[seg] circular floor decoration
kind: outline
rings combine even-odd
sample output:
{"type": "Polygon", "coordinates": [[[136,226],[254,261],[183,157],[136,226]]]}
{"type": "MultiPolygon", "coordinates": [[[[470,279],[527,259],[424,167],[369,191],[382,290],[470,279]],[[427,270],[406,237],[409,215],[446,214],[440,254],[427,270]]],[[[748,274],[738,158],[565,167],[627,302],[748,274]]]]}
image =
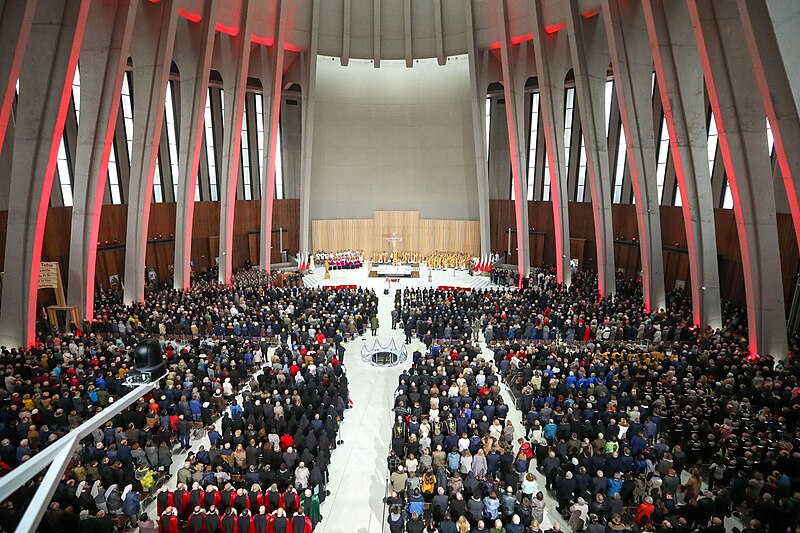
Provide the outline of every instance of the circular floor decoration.
{"type": "Polygon", "coordinates": [[[377,339],[371,348],[364,346],[361,351],[362,362],[363,361],[372,365],[384,367],[394,366],[403,362],[407,359],[407,350],[405,344],[401,344],[401,348],[397,348],[394,338],[385,347],[377,339]]]}

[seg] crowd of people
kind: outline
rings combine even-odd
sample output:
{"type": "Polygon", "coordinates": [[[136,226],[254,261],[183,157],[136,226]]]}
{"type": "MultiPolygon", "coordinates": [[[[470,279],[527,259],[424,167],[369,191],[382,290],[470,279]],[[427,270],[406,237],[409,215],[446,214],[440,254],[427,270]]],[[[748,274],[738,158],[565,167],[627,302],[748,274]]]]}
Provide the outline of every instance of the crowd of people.
{"type": "Polygon", "coordinates": [[[347,377],[332,345],[313,343],[310,350],[303,347],[298,350],[278,347],[243,397],[241,404],[234,401],[222,418],[220,430],[209,433],[210,450],[202,448],[187,459],[177,473],[177,485],[172,491],[164,487],[156,497],[161,531],[173,533],[173,528],[185,523],[190,533],[232,531],[237,533],[264,532],[310,532],[321,519],[320,502],[325,499],[331,450],[336,447],[339,424],[343,420],[349,397],[347,377]]]}
{"type": "MultiPolygon", "coordinates": [[[[323,288],[273,287],[274,278],[253,271],[236,275],[230,288],[201,280],[186,291],[163,289],[149,294],[145,302],[126,307],[111,292],[97,295],[97,320],[64,334],[43,332],[31,349],[1,348],[0,365],[4,377],[0,386],[0,471],[6,474],[131,390],[124,381],[133,364],[132,351],[142,338],[159,338],[169,373],[156,389],[83,439],[54,495],[41,526],[42,531],[112,531],[139,518],[148,498],[167,480],[177,451],[192,449],[192,436],[206,432],[211,445],[192,450],[177,475],[183,489],[190,491],[201,485],[203,490],[263,487],[261,494],[296,491],[310,520],[314,517],[308,504],[323,498],[329,455],[350,397],[342,364],[347,331],[364,325],[377,304],[374,292],[364,290],[331,291],[323,288]],[[237,392],[246,389],[243,402],[236,403],[237,392]],[[213,423],[223,414],[220,432],[213,423]]],[[[0,529],[12,531],[37,489],[37,476],[0,505],[0,529]]],[[[282,512],[262,498],[267,513],[297,515],[301,506],[291,506],[288,495],[281,499],[282,512]]],[[[236,502],[216,507],[223,515],[239,508],[236,502]]],[[[188,519],[189,508],[177,506],[176,520],[188,519]]],[[[252,515],[258,515],[258,495],[250,504],[252,515]]]]}
{"type": "Polygon", "coordinates": [[[129,305],[124,305],[119,292],[105,292],[98,295],[95,307],[95,320],[82,326],[84,334],[97,333],[166,335],[206,335],[262,338],[286,344],[290,337],[305,343],[311,330],[332,339],[347,333],[363,332],[368,318],[377,314],[377,298],[374,291],[362,289],[342,290],[329,290],[322,288],[311,290],[298,286],[278,287],[273,283],[275,276],[268,276],[264,271],[248,270],[236,276],[229,288],[212,281],[197,282],[188,291],[164,290],[149,294],[145,302],[129,305]]]}
{"type": "Polygon", "coordinates": [[[414,353],[414,363],[410,371],[400,376],[394,402],[395,423],[392,428],[391,447],[388,459],[390,494],[385,500],[389,508],[388,524],[391,532],[457,531],[456,527],[469,522],[480,531],[488,531],[508,510],[508,497],[514,499],[520,476],[514,451],[514,430],[507,406],[500,394],[500,379],[490,364],[478,356],[481,350],[471,343],[459,342],[434,345],[423,356],[420,352],[414,353]]]}
{"type": "MultiPolygon", "coordinates": [[[[456,292],[408,288],[396,296],[396,312],[408,338],[419,335],[430,351],[412,371],[417,396],[423,403],[398,420],[392,434],[405,436],[404,472],[413,467],[424,486],[427,466],[434,464],[422,505],[406,491],[394,504],[389,524],[404,522],[407,531],[504,531],[508,533],[541,531],[541,517],[529,512],[544,503],[538,492],[549,492],[557,502],[556,509],[573,531],[725,531],[725,519],[740,513],[747,532],[794,531],[800,526],[800,451],[798,367],[795,359],[751,358],[746,349],[747,330],[743,311],[724,305],[724,326],[719,329],[694,327],[689,299],[680,291],[669,293],[667,309],[644,313],[639,283],[618,278],[616,295],[600,299],[593,274],[577,272],[569,288],[557,284],[552,270],[527,279],[523,289],[456,292]],[[439,408],[433,413],[424,403],[431,392],[418,394],[423,383],[427,390],[444,378],[449,407],[457,420],[469,413],[440,451],[432,440],[434,418],[450,417],[439,408]],[[522,412],[497,423],[485,411],[498,375],[509,385],[522,412]],[[445,345],[473,341],[482,336],[495,355],[490,365],[456,352],[437,353],[437,338],[445,345]],[[523,424],[527,437],[513,447],[503,430],[512,423],[523,424]],[[452,369],[465,386],[448,387],[452,369]]],[[[398,388],[400,403],[411,386],[408,381],[398,388]]],[[[401,443],[393,441],[396,456],[401,443]]]]}
{"type": "Polygon", "coordinates": [[[317,251],[314,255],[314,263],[318,266],[328,265],[329,269],[334,270],[345,270],[358,269],[362,267],[364,262],[364,253],[360,250],[346,250],[344,251],[333,252],[317,251]]]}

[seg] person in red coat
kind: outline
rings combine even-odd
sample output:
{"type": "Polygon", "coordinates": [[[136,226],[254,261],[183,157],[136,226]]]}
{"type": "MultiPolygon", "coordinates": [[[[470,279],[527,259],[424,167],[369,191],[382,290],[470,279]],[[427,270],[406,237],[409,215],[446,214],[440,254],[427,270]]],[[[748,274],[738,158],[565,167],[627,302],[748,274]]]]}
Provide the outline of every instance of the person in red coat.
{"type": "Polygon", "coordinates": [[[300,506],[297,513],[292,517],[291,521],[291,525],[292,529],[289,531],[292,533],[312,533],[313,529],[313,525],[310,518],[304,515],[304,508],[300,506]]]}
{"type": "Polygon", "coordinates": [[[259,513],[253,517],[253,523],[254,533],[271,533],[272,529],[272,515],[266,513],[266,507],[262,505],[259,509],[259,513]]]}
{"type": "Polygon", "coordinates": [[[655,509],[652,498],[648,496],[644,500],[638,507],[634,520],[635,524],[642,528],[644,528],[651,520],[652,515],[655,509]]]}
{"type": "Polygon", "coordinates": [[[185,518],[191,508],[189,506],[189,492],[186,488],[183,483],[179,482],[173,492],[173,505],[176,509],[178,515],[185,518]]]}
{"type": "Polygon", "coordinates": [[[250,513],[249,509],[244,509],[239,515],[236,520],[236,526],[235,533],[254,533],[254,524],[252,515],[250,513]]]}
{"type": "Polygon", "coordinates": [[[267,507],[268,511],[273,512],[279,509],[284,507],[284,503],[283,496],[278,490],[276,484],[273,484],[270,489],[266,491],[265,496],[265,504],[267,507]]]}
{"type": "Polygon", "coordinates": [[[221,499],[221,507],[227,511],[227,507],[235,507],[236,491],[232,487],[231,483],[227,483],[224,489],[220,491],[221,499]]]}
{"type": "Polygon", "coordinates": [[[273,514],[272,523],[272,533],[291,533],[291,528],[290,530],[291,525],[289,521],[283,508],[278,508],[273,514]]]}
{"type": "Polygon", "coordinates": [[[287,490],[282,496],[283,503],[282,507],[286,510],[286,514],[290,516],[296,512],[300,504],[300,500],[295,488],[290,485],[287,490]]]}
{"type": "Polygon", "coordinates": [[[164,484],[156,495],[157,511],[160,516],[165,512],[167,508],[173,506],[173,495],[164,484]]]}
{"type": "Polygon", "coordinates": [[[236,492],[230,504],[235,507],[239,513],[246,509],[249,510],[251,507],[251,505],[248,492],[244,488],[239,488],[236,492]]]}
{"type": "Polygon", "coordinates": [[[221,525],[221,519],[218,512],[216,506],[212,505],[208,510],[205,515],[205,527],[206,533],[219,533],[221,525]]]}
{"type": "Polygon", "coordinates": [[[204,533],[205,529],[205,513],[198,504],[189,516],[187,523],[188,523],[188,529],[190,533],[204,533]]]}
{"type": "Polygon", "coordinates": [[[203,500],[201,505],[207,510],[209,510],[213,507],[219,508],[221,501],[221,495],[217,487],[213,485],[209,484],[206,488],[204,495],[203,500]]]}
{"type": "Polygon", "coordinates": [[[161,516],[159,520],[159,533],[179,533],[179,527],[176,508],[170,506],[166,508],[165,512],[161,516]]]}
{"type": "Polygon", "coordinates": [[[193,509],[197,506],[203,506],[204,500],[204,492],[198,482],[194,482],[188,496],[187,509],[193,509]]]}
{"type": "Polygon", "coordinates": [[[237,518],[236,510],[232,507],[228,507],[224,515],[222,516],[220,530],[224,533],[236,533],[237,527],[237,518]]]}
{"type": "Polygon", "coordinates": [[[250,490],[248,494],[250,502],[250,507],[251,511],[256,510],[265,504],[265,495],[261,488],[259,484],[256,483],[252,485],[250,490]]]}

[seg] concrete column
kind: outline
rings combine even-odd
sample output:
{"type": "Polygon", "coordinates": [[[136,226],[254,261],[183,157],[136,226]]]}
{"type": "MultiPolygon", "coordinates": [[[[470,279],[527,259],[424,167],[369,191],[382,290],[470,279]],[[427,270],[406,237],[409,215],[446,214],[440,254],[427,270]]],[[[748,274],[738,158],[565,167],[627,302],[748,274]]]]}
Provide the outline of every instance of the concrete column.
{"type": "Polygon", "coordinates": [[[538,77],[540,98],[540,111],[549,165],[552,204],[553,208],[556,252],[557,280],[561,283],[569,284],[571,280],[569,216],[566,176],[564,134],[564,79],[570,66],[570,56],[566,32],[557,31],[548,35],[542,11],[542,3],[537,0],[531,0],[531,13],[533,21],[534,46],[538,77]]]}
{"type": "Polygon", "coordinates": [[[215,31],[219,0],[210,0],[205,3],[201,21],[195,23],[181,20],[178,24],[174,53],[174,60],[180,72],[179,97],[180,106],[178,144],[178,196],[176,200],[176,221],[173,288],[181,290],[190,286],[193,215],[200,158],[202,151],[204,128],[204,117],[208,91],[208,85],[215,38],[215,31]]]}
{"type": "Polygon", "coordinates": [[[94,2],[89,11],[87,29],[80,56],[81,80],[80,106],[81,118],[78,128],[76,154],[74,168],[74,205],[72,211],[69,265],[68,304],[78,307],[80,316],[87,320],[93,320],[96,257],[98,235],[104,196],[108,180],[108,166],[120,104],[120,94],[128,57],[139,0],[123,0],[113,3],[94,2]]]}
{"type": "Polygon", "coordinates": [[[310,216],[309,208],[310,203],[313,139],[317,56],[319,36],[319,20],[320,0],[312,0],[312,19],[310,45],[308,51],[300,54],[301,65],[302,107],[302,135],[301,158],[300,193],[300,224],[299,247],[300,254],[311,253],[310,216]]]}
{"type": "Polygon", "coordinates": [[[667,10],[663,0],[643,0],[642,4],[656,73],[657,83],[669,133],[672,159],[680,189],[690,268],[693,317],[696,325],[709,325],[716,328],[722,327],[717,251],[711,178],[708,165],[706,116],[704,83],[696,46],[686,44],[692,42],[692,30],[685,4],[678,2],[669,2],[667,10]]]}
{"type": "Polygon", "coordinates": [[[23,2],[11,0],[4,2],[0,9],[0,52],[0,88],[2,92],[0,96],[0,152],[2,152],[6,131],[10,117],[16,92],[16,84],[19,77],[38,0],[31,0],[23,2]]]}
{"type": "Polygon", "coordinates": [[[651,86],[652,60],[647,31],[640,4],[615,0],[603,0],[602,5],[609,50],[614,74],[615,86],[620,104],[620,113],[626,139],[628,164],[635,201],[643,276],[644,309],[648,312],[666,308],[663,255],[661,234],[660,213],[656,174],[657,166],[655,131],[651,86]]]}
{"type": "Polygon", "coordinates": [[[222,61],[221,66],[224,85],[225,113],[223,126],[222,169],[220,193],[220,240],[219,283],[230,284],[233,269],[232,260],[233,235],[238,177],[241,155],[241,127],[245,102],[245,94],[250,63],[254,6],[257,2],[253,0],[244,0],[241,7],[239,32],[237,36],[221,36],[219,41],[222,61]]]}
{"type": "Polygon", "coordinates": [[[795,2],[754,0],[738,0],[739,12],[758,86],[774,139],[774,147],[783,180],[792,217],[797,241],[800,247],[800,149],[800,121],[798,117],[798,106],[800,102],[800,59],[797,52],[800,48],[800,33],[796,24],[800,19],[800,4],[795,2]]]}
{"type": "Polygon", "coordinates": [[[132,81],[133,117],[133,139],[128,200],[126,239],[126,259],[123,296],[125,303],[141,302],[144,298],[146,248],[153,187],[153,180],[161,137],[164,117],[166,87],[169,80],[178,15],[178,0],[164,0],[158,4],[144,2],[139,10],[135,26],[136,37],[131,44],[131,55],[133,64],[132,81]]]}
{"type": "Polygon", "coordinates": [[[783,292],[771,165],[766,141],[765,114],[748,51],[738,12],[730,10],[724,0],[688,0],[689,12],[709,98],[718,128],[720,149],[733,199],[743,266],[748,317],[749,345],[752,354],[770,354],[777,358],[785,358],[788,352],[783,292]]]}
{"type": "MultiPolygon", "coordinates": [[[[599,292],[602,297],[615,293],[615,262],[611,203],[611,189],[613,182],[609,164],[608,145],[605,128],[604,96],[609,58],[607,53],[603,28],[606,18],[599,15],[587,20],[581,17],[577,0],[571,0],[564,7],[575,82],[575,93],[585,147],[587,178],[591,195],[596,247],[599,292]]],[[[571,146],[580,147],[579,138],[571,146]]]]}
{"type": "Polygon", "coordinates": [[[44,231],[59,147],[71,96],[71,85],[80,52],[90,5],[89,0],[66,2],[59,0],[40,0],[32,20],[30,37],[35,46],[27,47],[21,67],[21,88],[17,103],[17,116],[26,118],[16,122],[12,163],[2,304],[0,311],[0,344],[8,346],[29,346],[34,343],[39,269],[44,231]]]}
{"type": "Polygon", "coordinates": [[[273,216],[273,208],[275,193],[275,173],[278,131],[280,124],[281,96],[284,65],[286,24],[288,7],[286,0],[280,0],[278,7],[274,44],[271,48],[261,47],[260,52],[262,69],[261,82],[263,89],[264,166],[265,176],[261,176],[261,215],[259,252],[261,268],[271,272],[271,259],[273,216]]]}
{"type": "Polygon", "coordinates": [[[530,257],[527,191],[527,133],[525,129],[524,103],[525,95],[524,90],[526,79],[524,66],[526,53],[528,49],[526,42],[516,46],[512,45],[508,22],[506,0],[500,0],[496,4],[498,8],[497,17],[500,30],[500,53],[505,101],[506,119],[510,151],[512,178],[512,185],[514,190],[517,238],[517,261],[520,277],[528,276],[530,268],[530,257]]]}
{"type": "MultiPolygon", "coordinates": [[[[489,202],[489,185],[485,122],[485,114],[486,92],[488,85],[488,51],[479,51],[475,45],[472,6],[472,2],[464,2],[470,80],[472,121],[473,127],[473,141],[475,152],[480,234],[481,257],[492,252],[491,245],[489,202]]],[[[434,5],[435,9],[441,7],[434,5]]]]}

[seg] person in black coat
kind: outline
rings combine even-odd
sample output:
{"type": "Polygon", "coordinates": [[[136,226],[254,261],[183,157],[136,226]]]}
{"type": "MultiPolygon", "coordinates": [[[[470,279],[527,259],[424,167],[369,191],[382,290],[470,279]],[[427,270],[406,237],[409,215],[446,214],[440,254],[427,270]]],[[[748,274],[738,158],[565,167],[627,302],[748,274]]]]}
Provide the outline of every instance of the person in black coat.
{"type": "Polygon", "coordinates": [[[403,513],[398,505],[391,509],[389,515],[388,520],[389,529],[390,533],[403,533],[405,524],[403,513]]]}
{"type": "Polygon", "coordinates": [[[572,501],[576,486],[576,482],[572,473],[569,471],[562,477],[558,477],[555,484],[556,499],[557,499],[559,512],[564,513],[568,508],[571,501],[572,501]]]}

